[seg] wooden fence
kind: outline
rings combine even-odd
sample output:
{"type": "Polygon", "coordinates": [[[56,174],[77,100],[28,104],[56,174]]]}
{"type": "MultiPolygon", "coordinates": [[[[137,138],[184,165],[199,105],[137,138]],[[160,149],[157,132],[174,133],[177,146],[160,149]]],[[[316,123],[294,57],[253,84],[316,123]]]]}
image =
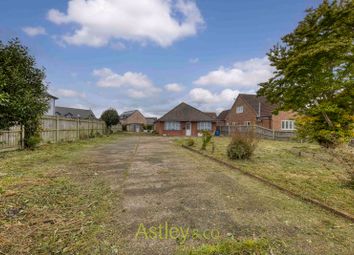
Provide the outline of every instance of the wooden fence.
{"type": "Polygon", "coordinates": [[[290,140],[295,137],[295,132],[293,131],[278,131],[269,129],[259,126],[253,126],[237,125],[231,126],[233,125],[230,125],[226,126],[220,126],[218,127],[222,136],[231,136],[233,133],[238,132],[245,132],[252,131],[256,133],[259,137],[264,139],[281,140],[285,141],[290,140]]]}
{"type": "MultiPolygon", "coordinates": [[[[41,131],[40,135],[42,144],[47,143],[55,143],[69,141],[74,141],[79,139],[83,139],[100,134],[105,134],[107,131],[106,126],[104,122],[99,120],[89,120],[73,119],[55,116],[44,116],[41,120],[41,131]]],[[[23,148],[23,141],[24,133],[20,126],[16,126],[5,131],[0,129],[0,151],[14,150],[23,148]]],[[[121,126],[117,125],[112,128],[113,131],[121,131],[121,126]]]]}

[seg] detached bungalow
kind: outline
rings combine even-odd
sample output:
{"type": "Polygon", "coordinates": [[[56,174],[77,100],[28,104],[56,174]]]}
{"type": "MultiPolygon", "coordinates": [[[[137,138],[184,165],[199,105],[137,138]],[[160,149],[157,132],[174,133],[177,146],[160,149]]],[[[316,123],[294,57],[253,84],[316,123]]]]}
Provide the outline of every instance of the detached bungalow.
{"type": "Polygon", "coordinates": [[[196,136],[204,130],[214,132],[216,128],[216,122],[215,113],[206,113],[199,110],[183,102],[157,120],[156,125],[156,130],[159,134],[163,135],[176,136],[196,136]]]}

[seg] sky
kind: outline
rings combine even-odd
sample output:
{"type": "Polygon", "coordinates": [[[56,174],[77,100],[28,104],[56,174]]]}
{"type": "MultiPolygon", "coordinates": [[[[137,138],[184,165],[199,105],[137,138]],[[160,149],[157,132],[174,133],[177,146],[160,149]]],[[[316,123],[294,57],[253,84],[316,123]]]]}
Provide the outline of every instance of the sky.
{"type": "Polygon", "coordinates": [[[219,112],[230,107],[239,93],[256,93],[259,82],[264,82],[272,76],[273,69],[269,63],[266,54],[272,46],[281,41],[281,37],[292,31],[303,18],[307,8],[319,6],[321,0],[256,0],[252,1],[236,0],[138,0],[134,1],[122,0],[62,0],[58,1],[38,0],[0,0],[0,40],[5,42],[17,36],[36,59],[38,67],[44,67],[46,71],[46,82],[50,93],[58,97],[57,105],[61,106],[92,109],[98,117],[105,109],[113,107],[120,113],[128,110],[139,109],[145,116],[160,116],[181,102],[185,102],[205,111],[219,112]]]}

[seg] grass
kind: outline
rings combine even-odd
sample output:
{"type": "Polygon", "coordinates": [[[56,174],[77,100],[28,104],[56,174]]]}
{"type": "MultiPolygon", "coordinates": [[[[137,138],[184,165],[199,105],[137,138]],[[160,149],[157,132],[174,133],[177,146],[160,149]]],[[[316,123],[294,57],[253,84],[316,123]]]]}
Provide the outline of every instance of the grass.
{"type": "Polygon", "coordinates": [[[182,249],[175,254],[179,255],[252,255],[261,255],[272,254],[272,250],[271,246],[267,240],[263,239],[254,240],[250,239],[245,240],[227,240],[214,244],[204,244],[201,246],[192,248],[182,249]]]}
{"type": "Polygon", "coordinates": [[[119,234],[110,228],[111,212],[119,199],[99,176],[95,176],[78,165],[85,160],[81,153],[100,144],[107,143],[115,139],[121,139],[117,134],[109,137],[97,138],[70,143],[45,145],[33,151],[17,151],[0,154],[0,254],[76,254],[78,250],[83,254],[116,254],[117,248],[114,244],[119,234]]]}
{"type": "MultiPolygon", "coordinates": [[[[230,141],[229,137],[214,137],[214,153],[210,143],[205,153],[232,164],[237,167],[269,180],[272,182],[304,196],[318,200],[328,205],[354,215],[354,192],[350,177],[350,172],[354,165],[354,152],[353,148],[342,148],[334,151],[324,149],[315,144],[288,142],[281,141],[261,140],[258,144],[254,154],[250,160],[230,160],[227,156],[227,147],[230,141]]],[[[195,138],[195,144],[193,148],[200,150],[202,143],[201,138],[195,138]]],[[[180,145],[185,140],[181,139],[177,141],[180,145]]]]}

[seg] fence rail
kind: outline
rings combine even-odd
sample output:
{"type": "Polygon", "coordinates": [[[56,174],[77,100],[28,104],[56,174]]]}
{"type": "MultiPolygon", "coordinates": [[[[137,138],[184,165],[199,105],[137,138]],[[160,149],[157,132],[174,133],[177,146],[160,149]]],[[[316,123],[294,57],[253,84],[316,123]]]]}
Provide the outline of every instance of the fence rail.
{"type": "Polygon", "coordinates": [[[247,132],[252,131],[256,133],[259,137],[264,139],[281,140],[290,140],[295,137],[295,132],[293,131],[278,131],[269,129],[259,126],[232,125],[227,125],[229,126],[220,126],[218,127],[222,136],[231,136],[233,133],[238,132],[247,132]]]}
{"type": "MultiPolygon", "coordinates": [[[[83,139],[100,134],[104,134],[107,132],[105,122],[98,120],[89,120],[73,119],[55,116],[44,116],[41,120],[41,130],[40,134],[41,138],[41,143],[55,143],[67,141],[74,141],[79,139],[83,139]]],[[[14,150],[18,149],[23,148],[23,141],[24,133],[20,126],[16,126],[6,130],[0,130],[0,151],[14,150]]],[[[121,126],[117,125],[112,128],[113,131],[121,131],[121,126]]]]}

